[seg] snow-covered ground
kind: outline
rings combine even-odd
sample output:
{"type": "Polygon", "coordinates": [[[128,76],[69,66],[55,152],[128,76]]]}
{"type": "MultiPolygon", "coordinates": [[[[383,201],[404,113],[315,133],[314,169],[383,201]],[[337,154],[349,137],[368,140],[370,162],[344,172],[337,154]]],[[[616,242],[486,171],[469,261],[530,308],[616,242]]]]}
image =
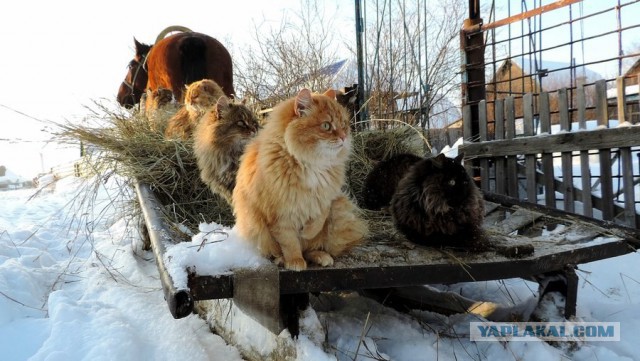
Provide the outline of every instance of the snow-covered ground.
{"type": "MultiPolygon", "coordinates": [[[[207,324],[195,315],[177,320],[172,318],[165,302],[152,254],[131,246],[138,242],[137,225],[127,217],[125,203],[135,197],[126,180],[113,176],[104,182],[86,181],[71,177],[65,178],[34,196],[36,189],[0,192],[0,360],[242,360],[238,347],[226,344],[222,338],[210,332],[207,324]]],[[[567,343],[554,346],[541,341],[473,342],[469,340],[469,322],[482,320],[476,316],[464,315],[445,316],[423,311],[404,314],[354,294],[327,295],[303,314],[301,337],[294,342],[299,360],[354,360],[356,350],[360,355],[357,360],[367,359],[366,354],[373,355],[372,359],[395,360],[565,360],[640,360],[640,346],[637,341],[640,333],[640,277],[637,273],[640,254],[632,254],[580,266],[577,318],[582,321],[620,322],[620,342],[581,342],[572,348],[567,343]],[[328,342],[324,350],[318,346],[323,341],[328,342]]],[[[471,298],[497,301],[507,304],[523,302],[536,296],[536,285],[517,279],[500,281],[457,284],[446,288],[471,298]]],[[[224,254],[227,264],[223,266],[212,251],[211,267],[232,267],[234,261],[243,264],[264,262],[248,252],[238,252],[238,241],[233,229],[222,229],[225,234],[220,242],[208,244],[205,248],[228,249],[224,254]]],[[[202,244],[203,231],[194,236],[193,245],[202,244]]],[[[218,227],[214,224],[203,224],[200,230],[207,232],[218,227]]],[[[177,255],[182,251],[169,249],[177,255]]],[[[280,337],[288,337],[285,330],[280,337]]]]}

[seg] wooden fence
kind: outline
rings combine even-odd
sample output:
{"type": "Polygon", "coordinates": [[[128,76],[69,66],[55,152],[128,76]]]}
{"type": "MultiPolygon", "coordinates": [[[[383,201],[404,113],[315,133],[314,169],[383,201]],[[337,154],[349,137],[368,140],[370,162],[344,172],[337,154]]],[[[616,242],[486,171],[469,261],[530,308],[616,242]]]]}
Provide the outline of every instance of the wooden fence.
{"type": "MultiPolygon", "coordinates": [[[[466,143],[459,148],[465,155],[468,170],[478,177],[482,191],[501,194],[587,216],[612,221],[634,227],[640,226],[636,197],[640,193],[638,167],[640,160],[640,127],[625,120],[626,101],[617,101],[618,118],[615,122],[609,120],[609,107],[605,81],[601,80],[589,85],[595,88],[594,100],[588,100],[585,96],[585,84],[570,90],[570,98],[567,89],[561,89],[551,95],[557,98],[559,124],[551,124],[552,114],[549,104],[550,94],[543,92],[538,94],[528,93],[522,97],[523,110],[516,112],[514,96],[494,100],[494,117],[487,117],[487,101],[481,101],[478,105],[478,119],[472,119],[470,105],[463,107],[464,139],[471,139],[472,120],[479,123],[479,139],[466,143]],[[594,114],[596,119],[588,119],[586,114],[594,114]],[[517,113],[523,114],[522,119],[515,119],[517,113]],[[489,125],[487,118],[496,119],[489,125]],[[569,106],[575,101],[575,108],[569,106]]],[[[625,99],[624,88],[624,78],[618,78],[618,99],[625,99]]]]}

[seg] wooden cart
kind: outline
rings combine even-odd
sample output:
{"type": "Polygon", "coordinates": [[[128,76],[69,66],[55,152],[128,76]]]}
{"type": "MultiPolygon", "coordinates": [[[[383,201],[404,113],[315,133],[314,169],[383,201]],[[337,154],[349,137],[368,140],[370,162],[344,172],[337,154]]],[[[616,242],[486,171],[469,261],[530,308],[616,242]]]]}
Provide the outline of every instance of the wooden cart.
{"type": "MultiPolygon", "coordinates": [[[[484,228],[495,250],[479,253],[456,252],[418,246],[397,240],[365,242],[347,255],[339,257],[332,267],[313,267],[301,272],[286,270],[271,264],[258,269],[239,269],[230,274],[211,275],[189,274],[188,288],[180,289],[175,286],[164,265],[163,256],[166,247],[173,241],[161,213],[162,208],[146,184],[137,184],[136,188],[160,275],[165,296],[170,311],[175,318],[185,317],[193,312],[198,301],[230,298],[234,304],[275,334],[288,327],[294,337],[298,330],[298,311],[307,306],[309,293],[340,291],[359,291],[374,296],[384,294],[390,301],[403,302],[409,308],[427,308],[440,306],[444,309],[466,312],[464,299],[457,298],[453,304],[434,305],[434,297],[405,297],[406,292],[396,292],[427,284],[450,284],[462,282],[520,278],[539,281],[542,293],[551,284],[566,296],[565,318],[575,316],[578,279],[575,270],[577,265],[634,252],[640,245],[640,231],[622,226],[515,200],[511,198],[489,194],[485,195],[486,209],[484,228]]],[[[436,298],[439,302],[450,303],[447,297],[436,298]]]]}

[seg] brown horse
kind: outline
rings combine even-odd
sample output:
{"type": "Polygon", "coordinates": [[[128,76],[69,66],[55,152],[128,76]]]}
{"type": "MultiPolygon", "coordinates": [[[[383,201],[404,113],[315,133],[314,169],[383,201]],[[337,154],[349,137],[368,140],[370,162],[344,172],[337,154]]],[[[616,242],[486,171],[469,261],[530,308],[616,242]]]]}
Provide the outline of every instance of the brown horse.
{"type": "Polygon", "coordinates": [[[232,65],[231,56],[225,47],[217,40],[207,35],[195,32],[182,32],[164,38],[151,45],[140,43],[134,37],[134,42],[136,51],[135,56],[128,66],[128,72],[118,91],[117,100],[123,106],[130,108],[139,103],[142,95],[146,89],[154,91],[160,88],[170,89],[173,93],[175,99],[182,104],[184,87],[195,81],[206,79],[211,79],[221,86],[225,94],[230,97],[234,96],[232,65]]]}

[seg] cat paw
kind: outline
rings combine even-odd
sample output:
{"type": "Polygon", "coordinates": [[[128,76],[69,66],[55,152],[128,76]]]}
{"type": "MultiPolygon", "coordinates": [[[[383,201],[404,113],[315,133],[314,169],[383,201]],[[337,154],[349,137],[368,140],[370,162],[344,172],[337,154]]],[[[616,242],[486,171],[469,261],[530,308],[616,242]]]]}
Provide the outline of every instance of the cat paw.
{"type": "Polygon", "coordinates": [[[305,258],[310,261],[314,263],[324,267],[331,266],[334,264],[334,260],[332,256],[328,253],[323,251],[312,251],[305,253],[305,258]]]}
{"type": "Polygon", "coordinates": [[[307,267],[306,261],[302,258],[293,258],[295,259],[288,260],[284,260],[284,267],[287,269],[295,271],[301,271],[306,269],[307,267]]]}

